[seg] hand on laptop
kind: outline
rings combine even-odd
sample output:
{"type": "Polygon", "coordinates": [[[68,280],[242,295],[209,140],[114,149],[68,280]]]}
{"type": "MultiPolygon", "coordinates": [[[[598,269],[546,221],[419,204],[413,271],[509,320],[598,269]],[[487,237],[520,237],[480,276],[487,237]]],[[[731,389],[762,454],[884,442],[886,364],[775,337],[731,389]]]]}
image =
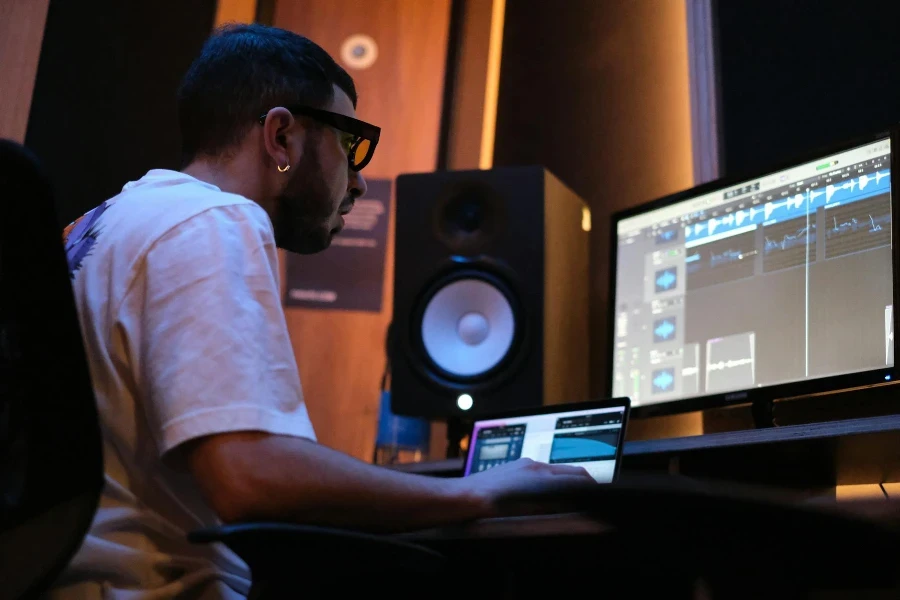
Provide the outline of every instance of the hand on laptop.
{"type": "Polygon", "coordinates": [[[560,502],[555,502],[553,496],[557,493],[561,494],[583,488],[594,488],[598,484],[584,468],[561,464],[546,464],[526,458],[522,458],[458,480],[460,485],[468,486],[469,492],[476,495],[484,502],[487,514],[491,516],[506,516],[560,512],[566,509],[560,502]]]}

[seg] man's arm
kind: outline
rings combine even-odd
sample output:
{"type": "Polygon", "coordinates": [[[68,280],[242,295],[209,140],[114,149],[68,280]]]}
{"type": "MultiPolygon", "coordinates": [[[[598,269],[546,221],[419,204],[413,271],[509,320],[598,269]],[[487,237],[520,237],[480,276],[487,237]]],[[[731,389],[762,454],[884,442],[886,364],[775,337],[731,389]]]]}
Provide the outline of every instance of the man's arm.
{"type": "Polygon", "coordinates": [[[145,259],[140,345],[137,360],[147,421],[162,455],[188,465],[208,503],[224,521],[289,521],[373,531],[400,531],[464,521],[494,514],[495,500],[503,493],[564,482],[567,478],[593,482],[582,469],[578,475],[564,475],[566,469],[522,461],[462,479],[449,480],[410,475],[369,465],[309,441],[314,433],[306,411],[299,376],[279,294],[277,253],[268,218],[260,207],[241,204],[204,211],[159,237],[145,259]]]}
{"type": "Polygon", "coordinates": [[[465,478],[436,478],[409,474],[368,464],[306,439],[252,432],[213,435],[190,442],[181,449],[193,474],[209,504],[224,522],[283,521],[384,533],[442,526],[496,515],[495,500],[511,492],[591,485],[595,483],[584,469],[561,465],[547,465],[525,459],[465,478]]]}

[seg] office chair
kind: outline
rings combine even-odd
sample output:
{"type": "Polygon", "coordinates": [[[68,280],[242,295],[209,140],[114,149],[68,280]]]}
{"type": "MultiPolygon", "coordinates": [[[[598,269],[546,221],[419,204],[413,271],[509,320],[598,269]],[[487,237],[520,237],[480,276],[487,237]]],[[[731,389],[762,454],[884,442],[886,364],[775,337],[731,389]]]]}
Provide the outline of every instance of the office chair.
{"type": "MultiPolygon", "coordinates": [[[[79,548],[95,514],[103,484],[102,440],[98,416],[61,238],[50,180],[35,157],[18,143],[0,139],[0,197],[3,201],[3,217],[0,232],[0,499],[0,597],[35,598],[52,585],[79,548]]],[[[253,580],[250,597],[256,599],[304,595],[315,598],[314,590],[335,590],[332,576],[339,568],[345,575],[341,589],[356,581],[367,586],[380,579],[401,582],[412,595],[417,576],[426,577],[438,572],[445,562],[440,554],[417,544],[392,538],[324,528],[276,523],[248,523],[212,528],[190,534],[189,539],[198,543],[224,542],[250,565],[253,580]]]]}
{"type": "Polygon", "coordinates": [[[0,458],[3,462],[0,483],[0,576],[4,596],[18,598],[34,596],[53,581],[77,550],[94,516],[103,481],[101,439],[96,409],[49,182],[34,158],[19,145],[0,139],[0,197],[3,201],[3,217],[0,232],[0,458]]]}

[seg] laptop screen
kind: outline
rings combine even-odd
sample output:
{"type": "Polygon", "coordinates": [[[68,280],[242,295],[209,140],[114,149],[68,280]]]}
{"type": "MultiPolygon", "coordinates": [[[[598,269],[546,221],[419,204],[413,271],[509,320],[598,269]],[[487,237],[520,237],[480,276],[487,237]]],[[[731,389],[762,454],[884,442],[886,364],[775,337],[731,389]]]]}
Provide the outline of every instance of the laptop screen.
{"type": "Polygon", "coordinates": [[[530,458],[539,462],[582,466],[600,483],[610,482],[615,479],[623,441],[626,416],[626,405],[595,408],[476,421],[473,428],[464,475],[480,472],[520,458],[530,458]]]}

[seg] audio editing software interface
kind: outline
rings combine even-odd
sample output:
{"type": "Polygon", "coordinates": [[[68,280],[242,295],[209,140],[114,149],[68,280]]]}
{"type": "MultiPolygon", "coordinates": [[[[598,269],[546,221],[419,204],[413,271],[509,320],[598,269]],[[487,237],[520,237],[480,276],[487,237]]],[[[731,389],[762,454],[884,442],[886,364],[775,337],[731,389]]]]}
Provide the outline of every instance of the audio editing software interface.
{"type": "Polygon", "coordinates": [[[616,269],[613,396],[629,396],[637,406],[893,366],[892,247],[889,138],[867,145],[620,220],[617,224],[618,252],[616,269]]]}
{"type": "Polygon", "coordinates": [[[563,463],[583,466],[598,482],[608,482],[612,480],[615,470],[615,461],[622,431],[624,407],[607,408],[481,421],[476,421],[465,471],[466,475],[483,471],[523,457],[550,464],[563,463]]]}

